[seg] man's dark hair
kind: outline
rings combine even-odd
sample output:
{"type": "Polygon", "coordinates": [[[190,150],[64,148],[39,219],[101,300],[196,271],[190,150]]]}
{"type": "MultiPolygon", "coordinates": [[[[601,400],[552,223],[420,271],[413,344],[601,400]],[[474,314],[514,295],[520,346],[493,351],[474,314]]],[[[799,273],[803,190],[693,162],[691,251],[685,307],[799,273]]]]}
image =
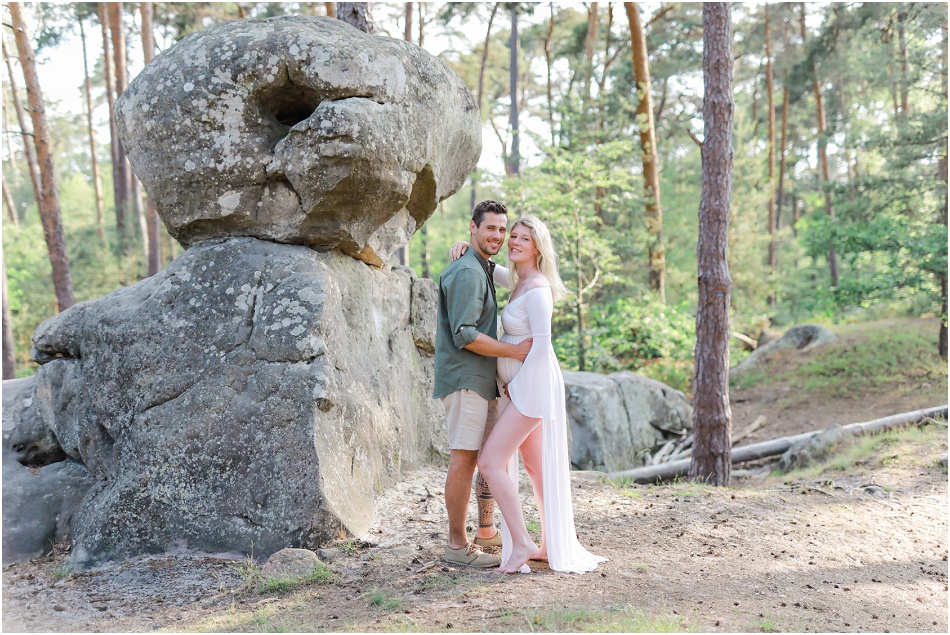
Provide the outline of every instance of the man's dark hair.
{"type": "Polygon", "coordinates": [[[476,227],[480,227],[486,213],[492,213],[508,215],[508,209],[503,203],[492,200],[485,200],[478,203],[475,207],[472,214],[472,219],[475,223],[476,227]]]}

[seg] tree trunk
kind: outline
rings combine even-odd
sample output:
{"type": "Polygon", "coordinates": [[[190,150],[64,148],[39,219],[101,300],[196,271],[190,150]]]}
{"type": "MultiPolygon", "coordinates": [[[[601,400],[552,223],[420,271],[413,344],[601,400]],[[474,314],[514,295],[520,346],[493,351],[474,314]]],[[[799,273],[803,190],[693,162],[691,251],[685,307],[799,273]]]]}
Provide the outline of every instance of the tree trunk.
{"type": "Polygon", "coordinates": [[[781,139],[778,184],[775,209],[775,222],[776,230],[781,227],[781,218],[784,200],[784,182],[786,170],[786,166],[788,133],[788,119],[789,99],[788,76],[786,71],[783,81],[783,104],[781,128],[782,141],[781,139]]]}
{"type": "Polygon", "coordinates": [[[520,176],[520,146],[519,123],[518,90],[518,33],[517,10],[513,4],[510,13],[511,26],[510,39],[510,80],[509,84],[510,96],[510,113],[511,147],[506,168],[507,176],[520,176]]]}
{"type": "Polygon", "coordinates": [[[11,311],[9,306],[7,278],[5,271],[5,259],[0,260],[0,268],[2,268],[2,380],[16,379],[16,367],[15,346],[12,329],[11,311]]]}
{"type": "MultiPolygon", "coordinates": [[[[826,147],[827,143],[826,134],[825,113],[822,101],[821,85],[818,74],[817,63],[813,61],[811,67],[816,105],[816,115],[818,138],[818,157],[820,169],[820,181],[824,195],[826,215],[833,221],[835,216],[832,198],[828,160],[826,147]]],[[[831,285],[834,289],[839,286],[839,278],[835,244],[830,240],[827,254],[831,285]]],[[[806,41],[807,33],[805,23],[805,3],[800,3],[800,27],[802,42],[806,41]]]]}
{"type": "Polygon", "coordinates": [[[768,179],[769,183],[768,220],[769,241],[768,250],[768,263],[771,275],[769,286],[773,288],[768,297],[767,304],[771,307],[775,307],[776,293],[774,288],[777,265],[776,232],[777,225],[775,208],[776,200],[775,178],[776,158],[776,123],[774,97],[774,79],[773,72],[769,6],[766,4],[764,8],[765,14],[764,18],[766,66],[766,88],[768,108],[768,179]]]}
{"type": "Polygon", "coordinates": [[[591,87],[593,74],[594,60],[594,48],[597,37],[599,17],[598,14],[598,2],[593,2],[589,5],[588,14],[588,26],[585,41],[584,93],[582,97],[586,113],[591,101],[591,87]]]}
{"type": "Polygon", "coordinates": [[[372,15],[369,2],[338,2],[336,8],[336,18],[349,24],[366,33],[372,34],[376,33],[376,27],[372,15]]]}
{"type": "MultiPolygon", "coordinates": [[[[947,270],[943,269],[937,274],[940,284],[942,304],[938,344],[939,355],[946,361],[948,357],[948,279],[947,270]]],[[[943,203],[941,217],[944,228],[948,228],[948,159],[946,146],[938,163],[939,177],[943,184],[943,203]]]]}
{"type": "Polygon", "coordinates": [[[555,15],[554,4],[550,3],[550,18],[548,28],[544,42],[544,47],[546,66],[546,85],[547,107],[548,120],[552,146],[556,145],[556,138],[554,120],[553,93],[552,80],[552,56],[551,47],[555,23],[555,15]]]}
{"type": "Polygon", "coordinates": [[[24,22],[20,3],[8,3],[17,48],[26,86],[34,133],[34,143],[37,155],[41,188],[39,203],[40,215],[51,262],[53,283],[59,310],[64,310],[73,305],[73,285],[61,222],[59,196],[52,155],[52,146],[45,112],[45,108],[38,80],[34,55],[29,35],[24,22]]]}
{"type": "MultiPolygon", "coordinates": [[[[126,254],[131,253],[134,242],[130,221],[135,209],[134,191],[131,171],[123,145],[117,133],[113,139],[116,153],[116,165],[112,168],[116,179],[116,213],[118,218],[120,207],[123,223],[120,239],[121,251],[126,254]]],[[[115,118],[114,103],[127,87],[127,69],[126,42],[123,21],[123,2],[109,2],[107,8],[111,38],[111,48],[114,76],[115,74],[113,105],[110,111],[110,120],[115,118]]]]}
{"type": "Polygon", "coordinates": [[[84,27],[84,22],[77,14],[83,56],[84,78],[84,92],[87,130],[90,150],[92,177],[95,195],[97,219],[97,234],[100,242],[105,242],[104,204],[97,146],[93,121],[93,103],[91,93],[91,80],[89,71],[87,45],[84,27]]]}
{"type": "Polygon", "coordinates": [[[21,132],[21,136],[24,148],[24,152],[30,177],[35,200],[39,209],[41,194],[41,189],[39,171],[32,135],[29,131],[26,118],[13,71],[13,65],[7,47],[5,32],[2,39],[2,48],[4,60],[7,67],[10,83],[11,95],[21,132]]]}
{"type": "MultiPolygon", "coordinates": [[[[493,4],[486,31],[486,35],[481,58],[476,99],[480,114],[481,112],[483,99],[484,85],[484,80],[486,68],[492,27],[499,5],[497,2],[493,4]]],[[[477,198],[477,186],[479,174],[476,166],[471,175],[471,180],[470,201],[469,210],[473,210],[476,204],[477,198]]]]}
{"type": "MultiPolygon", "coordinates": [[[[155,275],[162,267],[161,249],[161,223],[154,204],[150,197],[147,197],[146,215],[148,244],[148,276],[155,275]]],[[[155,49],[153,20],[154,12],[154,4],[150,2],[142,2],[140,5],[144,61],[147,65],[154,57],[155,49]]]]}
{"type": "Polygon", "coordinates": [[[0,176],[0,188],[3,192],[3,201],[8,210],[8,214],[14,227],[18,227],[18,218],[16,208],[10,190],[1,174],[0,176]]]}
{"type": "Polygon", "coordinates": [[[899,86],[900,97],[901,117],[906,120],[909,113],[909,101],[908,96],[909,88],[908,65],[908,57],[905,31],[906,11],[902,8],[898,10],[897,19],[898,43],[898,50],[900,66],[901,70],[900,75],[900,88],[899,86]]]}
{"type": "MultiPolygon", "coordinates": [[[[938,350],[940,355],[944,360],[948,360],[948,273],[946,269],[942,269],[937,276],[940,283],[942,304],[938,343],[938,350]]],[[[942,149],[942,154],[938,163],[938,178],[943,184],[943,202],[941,218],[945,231],[948,226],[948,207],[950,192],[948,185],[948,150],[945,142],[942,149]]],[[[942,96],[946,107],[948,96],[948,29],[945,13],[944,17],[942,47],[942,96]]]]}
{"type": "Polygon", "coordinates": [[[336,10],[336,2],[325,2],[324,5],[326,10],[326,14],[328,17],[335,18],[337,17],[336,10]]]}
{"type": "Polygon", "coordinates": [[[18,183],[17,175],[18,171],[15,161],[15,156],[14,151],[9,141],[12,137],[8,136],[13,134],[8,116],[9,111],[9,107],[6,94],[5,85],[0,82],[0,110],[2,110],[2,129],[3,139],[7,142],[2,146],[6,147],[9,153],[9,159],[11,183],[8,186],[5,181],[3,187],[4,199],[7,203],[11,216],[11,221],[14,226],[19,226],[19,213],[15,206],[9,188],[10,187],[16,188],[18,183]]]}
{"type": "Polygon", "coordinates": [[[119,146],[118,137],[114,117],[115,93],[115,78],[113,70],[113,61],[112,48],[109,30],[111,15],[108,3],[100,1],[97,5],[102,37],[105,92],[107,101],[110,136],[110,152],[113,181],[113,196],[117,238],[119,251],[122,251],[125,232],[124,202],[122,203],[124,193],[120,171],[119,146]]]}
{"type": "Polygon", "coordinates": [[[649,279],[650,289],[657,294],[661,302],[665,303],[665,249],[662,233],[662,213],[658,167],[658,159],[651,85],[645,36],[637,4],[628,1],[625,5],[631,36],[631,44],[634,75],[638,94],[637,118],[641,144],[646,205],[646,217],[648,237],[649,279]]]}
{"type": "Polygon", "coordinates": [[[731,465],[731,414],[728,389],[731,282],[728,266],[728,231],[732,162],[732,126],[734,106],[732,87],[733,70],[731,8],[727,3],[707,3],[703,5],[704,142],[702,149],[702,187],[699,211],[699,236],[697,248],[698,276],[698,308],[696,320],[696,337],[693,428],[695,441],[689,477],[720,486],[729,485],[731,465]]]}

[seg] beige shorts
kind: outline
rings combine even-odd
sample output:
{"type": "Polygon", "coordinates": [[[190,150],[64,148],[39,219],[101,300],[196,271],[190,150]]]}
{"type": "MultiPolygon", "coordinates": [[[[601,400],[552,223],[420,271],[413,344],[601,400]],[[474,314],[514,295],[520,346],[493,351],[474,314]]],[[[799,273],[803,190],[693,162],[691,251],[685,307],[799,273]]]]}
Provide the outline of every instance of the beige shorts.
{"type": "Polygon", "coordinates": [[[497,419],[497,400],[487,400],[475,391],[467,389],[461,389],[442,398],[446,415],[447,423],[449,448],[456,450],[480,450],[484,442],[487,438],[497,419]]]}

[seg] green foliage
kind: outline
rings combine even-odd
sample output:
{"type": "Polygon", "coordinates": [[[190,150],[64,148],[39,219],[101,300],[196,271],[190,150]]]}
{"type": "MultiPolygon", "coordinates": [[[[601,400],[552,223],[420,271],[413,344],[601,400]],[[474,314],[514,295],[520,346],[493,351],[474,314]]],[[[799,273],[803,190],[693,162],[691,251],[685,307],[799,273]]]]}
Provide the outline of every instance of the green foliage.
{"type": "MultiPolygon", "coordinates": [[[[655,364],[657,360],[685,361],[691,358],[695,344],[695,317],[687,312],[684,307],[676,308],[662,304],[649,294],[642,294],[639,298],[633,299],[621,297],[611,302],[593,306],[590,311],[587,333],[590,339],[588,354],[589,369],[601,372],[612,372],[620,370],[640,370],[655,364]]],[[[562,363],[570,367],[576,367],[577,353],[576,338],[569,332],[555,340],[555,348],[562,363]]]]}
{"type": "Polygon", "coordinates": [[[401,601],[389,592],[378,588],[374,588],[369,593],[370,604],[379,608],[390,611],[396,609],[400,606],[401,601]]]}

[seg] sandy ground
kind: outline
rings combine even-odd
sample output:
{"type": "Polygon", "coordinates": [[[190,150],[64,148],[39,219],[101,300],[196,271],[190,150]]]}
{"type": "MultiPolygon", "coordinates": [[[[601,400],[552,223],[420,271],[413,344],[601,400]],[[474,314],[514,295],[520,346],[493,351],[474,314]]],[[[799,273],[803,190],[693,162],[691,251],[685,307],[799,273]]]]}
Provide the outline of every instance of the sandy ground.
{"type": "MultiPolygon", "coordinates": [[[[947,472],[938,462],[947,454],[946,428],[930,427],[927,436],[911,444],[883,445],[874,455],[843,470],[831,470],[800,481],[766,474],[766,469],[740,471],[728,489],[680,483],[659,486],[615,485],[586,472],[573,478],[576,525],[580,541],[611,560],[589,575],[564,575],[537,564],[529,575],[508,575],[449,566],[440,560],[446,528],[441,467],[418,469],[380,497],[378,522],[365,542],[342,539],[320,553],[334,574],[330,582],[261,595],[243,574],[254,567],[235,559],[187,556],[136,559],[94,571],[70,572],[64,568],[66,553],[3,569],[3,630],[40,632],[89,631],[245,631],[249,632],[326,631],[539,631],[868,632],[947,632],[947,472]]],[[[531,496],[525,496],[528,519],[538,518],[531,496]]]]}

